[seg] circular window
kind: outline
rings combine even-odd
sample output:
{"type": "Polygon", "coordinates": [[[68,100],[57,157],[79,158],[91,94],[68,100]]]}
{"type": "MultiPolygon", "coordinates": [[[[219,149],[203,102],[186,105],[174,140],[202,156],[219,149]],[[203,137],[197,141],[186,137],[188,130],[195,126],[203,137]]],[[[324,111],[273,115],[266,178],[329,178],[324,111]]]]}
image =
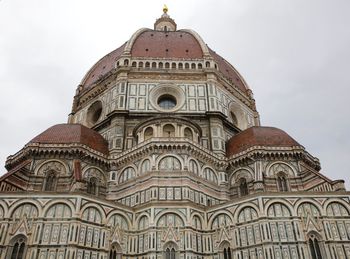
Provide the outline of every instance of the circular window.
{"type": "Polygon", "coordinates": [[[183,90],[179,87],[173,85],[169,85],[167,84],[165,85],[160,85],[153,88],[152,89],[150,93],[150,102],[153,108],[159,111],[168,112],[174,112],[182,108],[185,102],[185,95],[183,90]]]}
{"type": "Polygon", "coordinates": [[[87,112],[87,122],[89,125],[90,126],[94,125],[99,119],[102,113],[102,103],[100,101],[96,101],[96,102],[92,104],[89,108],[87,112]]]}
{"type": "Polygon", "coordinates": [[[163,109],[168,110],[172,109],[176,106],[177,102],[176,103],[176,98],[170,95],[163,95],[158,98],[158,102],[157,102],[160,108],[161,107],[163,109]]]}

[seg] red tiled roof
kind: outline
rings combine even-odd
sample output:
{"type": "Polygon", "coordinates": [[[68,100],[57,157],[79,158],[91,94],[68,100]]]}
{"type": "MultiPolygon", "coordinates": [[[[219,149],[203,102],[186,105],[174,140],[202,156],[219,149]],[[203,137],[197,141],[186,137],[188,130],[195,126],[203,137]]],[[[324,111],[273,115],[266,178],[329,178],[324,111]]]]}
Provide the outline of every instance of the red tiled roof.
{"type": "Polygon", "coordinates": [[[234,136],[227,142],[226,149],[226,153],[227,157],[241,152],[246,150],[251,147],[256,146],[279,147],[285,147],[302,146],[285,132],[277,128],[271,127],[254,126],[245,130],[234,136]]]}
{"type": "Polygon", "coordinates": [[[142,33],[138,36],[134,43],[130,54],[134,57],[166,58],[183,58],[198,59],[203,57],[203,53],[201,47],[199,43],[193,35],[187,32],[181,31],[168,32],[160,31],[149,30],[142,33]]]}
{"type": "MultiPolygon", "coordinates": [[[[4,180],[20,170],[26,166],[30,163],[31,163],[31,160],[26,160],[24,161],[23,161],[19,164],[14,167],[6,173],[0,177],[0,182],[4,180]]],[[[16,184],[18,184],[22,186],[25,184],[21,181],[20,181],[16,184]]]]}
{"type": "Polygon", "coordinates": [[[85,145],[89,147],[106,155],[109,153],[107,141],[97,132],[80,124],[58,124],[49,128],[31,140],[29,143],[54,144],[70,144],[77,143],[85,145]]]}
{"type": "Polygon", "coordinates": [[[215,52],[209,48],[210,55],[214,58],[215,61],[218,65],[219,70],[223,75],[234,83],[239,89],[245,93],[247,89],[247,88],[236,71],[235,70],[230,63],[223,58],[215,52]]]}
{"type": "Polygon", "coordinates": [[[114,69],[114,65],[116,61],[122,54],[124,50],[126,43],[123,44],[123,45],[106,55],[102,58],[91,68],[82,82],[85,88],[86,89],[103,76],[107,74],[112,70],[114,69]]]}
{"type": "MultiPolygon", "coordinates": [[[[131,57],[150,58],[168,58],[199,59],[203,58],[203,52],[200,44],[192,33],[185,31],[170,31],[166,32],[153,30],[149,29],[139,34],[134,41],[131,50],[131,57]]],[[[120,47],[105,56],[94,65],[86,75],[82,82],[83,89],[88,89],[102,77],[111,72],[114,68],[115,63],[122,55],[126,45],[126,43],[120,47]]],[[[241,90],[245,93],[247,88],[236,70],[234,69],[232,65],[212,50],[208,49],[210,54],[218,65],[218,69],[224,76],[230,80],[241,90]]]]}

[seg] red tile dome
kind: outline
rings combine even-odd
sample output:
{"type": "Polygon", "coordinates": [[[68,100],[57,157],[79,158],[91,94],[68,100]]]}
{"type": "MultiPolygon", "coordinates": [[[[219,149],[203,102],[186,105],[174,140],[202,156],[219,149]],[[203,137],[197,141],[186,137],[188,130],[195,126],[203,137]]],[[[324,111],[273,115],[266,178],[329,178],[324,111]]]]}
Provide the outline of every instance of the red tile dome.
{"type": "Polygon", "coordinates": [[[82,144],[106,155],[109,153],[107,141],[97,132],[80,124],[58,124],[49,128],[31,140],[29,143],[50,144],[82,144]]]}
{"type": "Polygon", "coordinates": [[[251,147],[257,146],[274,147],[288,147],[301,146],[300,144],[285,132],[283,130],[273,127],[253,126],[241,132],[234,136],[227,142],[226,149],[226,153],[227,157],[237,154],[246,150],[251,147]]]}
{"type": "Polygon", "coordinates": [[[129,41],[100,59],[88,72],[81,83],[81,90],[85,90],[90,88],[102,78],[112,73],[115,67],[117,60],[122,57],[148,59],[170,59],[187,61],[206,58],[213,61],[217,64],[219,72],[226,78],[233,83],[245,94],[248,88],[243,79],[232,65],[212,50],[208,48],[199,35],[191,30],[162,31],[147,29],[140,29],[131,37],[129,41]]]}

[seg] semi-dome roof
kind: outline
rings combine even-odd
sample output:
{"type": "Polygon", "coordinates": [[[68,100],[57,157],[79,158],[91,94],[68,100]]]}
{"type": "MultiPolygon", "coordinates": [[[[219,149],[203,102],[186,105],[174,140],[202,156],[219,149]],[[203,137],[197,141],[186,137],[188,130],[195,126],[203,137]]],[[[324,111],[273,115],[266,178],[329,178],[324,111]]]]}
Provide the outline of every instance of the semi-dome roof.
{"type": "Polygon", "coordinates": [[[202,59],[204,58],[214,60],[218,67],[219,72],[230,81],[232,81],[239,89],[245,93],[248,88],[243,79],[232,65],[212,50],[208,48],[205,43],[197,33],[191,30],[158,30],[155,25],[154,30],[144,28],[135,32],[127,42],[102,58],[90,69],[82,81],[80,90],[85,90],[90,88],[98,81],[105,76],[111,73],[115,67],[117,60],[122,57],[128,58],[155,59],[178,59],[186,61],[186,59],[202,59]]]}
{"type": "Polygon", "coordinates": [[[288,147],[301,146],[300,144],[285,132],[283,130],[273,127],[254,126],[245,130],[234,136],[227,142],[226,149],[226,153],[227,157],[237,154],[246,150],[251,147],[257,146],[274,147],[288,147]]]}
{"type": "Polygon", "coordinates": [[[29,143],[50,144],[82,144],[87,146],[93,149],[106,155],[109,153],[107,141],[97,132],[80,124],[58,124],[49,128],[31,140],[29,143]]]}

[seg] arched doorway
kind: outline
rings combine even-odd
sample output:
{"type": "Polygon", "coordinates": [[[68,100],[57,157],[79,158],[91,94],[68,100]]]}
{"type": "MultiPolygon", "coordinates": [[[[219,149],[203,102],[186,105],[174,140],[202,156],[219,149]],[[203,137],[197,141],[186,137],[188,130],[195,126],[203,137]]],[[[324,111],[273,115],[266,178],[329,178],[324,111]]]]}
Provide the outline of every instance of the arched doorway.
{"type": "Polygon", "coordinates": [[[10,241],[10,242],[7,259],[24,259],[26,255],[27,245],[27,237],[23,235],[19,235],[15,237],[10,241]]]}

